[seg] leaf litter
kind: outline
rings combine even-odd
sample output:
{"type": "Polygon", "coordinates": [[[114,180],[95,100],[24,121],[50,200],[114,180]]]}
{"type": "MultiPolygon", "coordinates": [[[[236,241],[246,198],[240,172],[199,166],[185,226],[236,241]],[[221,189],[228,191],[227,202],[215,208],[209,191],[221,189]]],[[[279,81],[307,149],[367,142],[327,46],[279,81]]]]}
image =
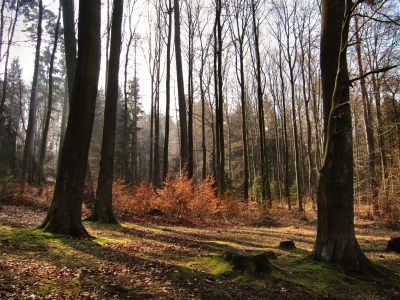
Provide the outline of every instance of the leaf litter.
{"type": "MultiPolygon", "coordinates": [[[[282,215],[267,226],[259,223],[259,227],[226,225],[215,228],[196,228],[158,224],[154,226],[151,222],[138,224],[121,224],[121,226],[106,226],[84,223],[89,232],[100,239],[106,237],[105,243],[53,238],[29,229],[39,225],[47,212],[22,206],[11,206],[3,205],[0,211],[0,297],[6,299],[397,299],[400,295],[400,288],[378,283],[370,283],[374,287],[362,293],[353,289],[336,291],[328,286],[322,292],[314,293],[302,285],[296,283],[296,278],[283,279],[276,278],[260,280],[244,276],[233,277],[228,274],[219,277],[212,274],[206,264],[207,260],[218,256],[229,246],[250,250],[272,250],[278,254],[303,259],[305,252],[311,251],[315,236],[315,220],[308,221],[282,215]],[[305,251],[288,253],[277,248],[280,240],[291,239],[296,240],[296,247],[305,251]],[[23,242],[23,234],[36,236],[29,245],[23,242]]],[[[385,242],[395,232],[370,224],[365,224],[357,228],[358,238],[363,249],[369,257],[381,264],[393,267],[399,274],[400,268],[400,259],[398,254],[384,252],[385,242]]],[[[285,275],[292,276],[292,271],[288,271],[285,275]]],[[[284,270],[284,265],[277,266],[284,270]]]]}

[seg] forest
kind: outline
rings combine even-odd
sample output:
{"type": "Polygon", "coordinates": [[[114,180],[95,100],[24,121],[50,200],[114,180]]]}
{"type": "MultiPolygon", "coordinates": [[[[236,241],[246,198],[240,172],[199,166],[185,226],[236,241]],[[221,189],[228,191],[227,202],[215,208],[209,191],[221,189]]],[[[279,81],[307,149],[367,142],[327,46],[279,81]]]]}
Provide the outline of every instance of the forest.
{"type": "Polygon", "coordinates": [[[128,298],[145,299],[320,299],[396,299],[400,294],[400,92],[400,2],[395,0],[163,0],[2,0],[0,11],[0,254],[0,298],[24,297],[86,299],[128,298]],[[36,284],[32,278],[37,272],[40,278],[36,284]]]}

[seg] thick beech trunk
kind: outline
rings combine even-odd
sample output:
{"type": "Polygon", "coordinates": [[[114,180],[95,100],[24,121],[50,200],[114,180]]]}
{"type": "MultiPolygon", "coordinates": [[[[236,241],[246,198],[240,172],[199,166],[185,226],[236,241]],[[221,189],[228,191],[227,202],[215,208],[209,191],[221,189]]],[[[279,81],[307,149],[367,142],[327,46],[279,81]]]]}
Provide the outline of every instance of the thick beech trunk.
{"type": "Polygon", "coordinates": [[[351,0],[345,0],[335,3],[329,0],[323,0],[322,5],[321,65],[325,130],[325,148],[323,165],[319,172],[317,188],[318,221],[317,236],[312,255],[315,260],[339,264],[348,271],[355,272],[372,271],[373,267],[360,248],[355,236],[354,225],[354,203],[353,170],[352,127],[351,111],[349,102],[349,79],[346,55],[349,26],[349,22],[354,5],[351,0]]]}
{"type": "Polygon", "coordinates": [[[69,235],[82,238],[90,237],[83,226],[81,217],[82,215],[81,208],[83,196],[87,161],[93,125],[100,64],[100,0],[79,1],[79,22],[78,26],[79,38],[79,45],[77,66],[72,93],[69,118],[64,143],[62,150],[54,193],[51,206],[43,223],[40,227],[47,232],[69,235]]]}

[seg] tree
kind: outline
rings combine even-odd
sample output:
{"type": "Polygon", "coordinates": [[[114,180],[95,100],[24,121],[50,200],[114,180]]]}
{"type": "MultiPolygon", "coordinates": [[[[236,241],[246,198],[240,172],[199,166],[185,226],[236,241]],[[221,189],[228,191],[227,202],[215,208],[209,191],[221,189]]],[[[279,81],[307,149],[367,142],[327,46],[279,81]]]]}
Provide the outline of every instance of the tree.
{"type": "MultiPolygon", "coordinates": [[[[28,123],[24,148],[22,169],[21,178],[21,184],[22,188],[23,188],[28,178],[28,171],[30,175],[33,168],[29,166],[32,165],[32,153],[33,141],[35,132],[36,120],[36,107],[38,80],[39,67],[40,57],[40,52],[42,37],[42,27],[43,7],[42,0],[39,0],[39,9],[37,29],[36,53],[35,55],[34,72],[32,82],[29,111],[28,123]]],[[[29,176],[29,180],[31,179],[29,176]]]]}
{"type": "Polygon", "coordinates": [[[5,118],[1,121],[2,124],[0,138],[0,174],[2,175],[6,174],[10,171],[14,174],[17,164],[17,150],[18,146],[17,143],[18,137],[22,130],[21,121],[21,108],[24,104],[24,100],[26,92],[26,88],[22,78],[22,70],[18,58],[14,58],[11,64],[8,74],[7,86],[8,102],[4,109],[5,118]]]}
{"type": "MultiPolygon", "coordinates": [[[[0,122],[2,121],[4,109],[5,104],[7,96],[6,89],[7,84],[8,64],[10,53],[10,48],[12,44],[15,31],[15,27],[17,22],[20,11],[20,1],[15,2],[15,15],[13,20],[11,21],[9,31],[10,34],[9,39],[7,45],[7,49],[5,55],[6,58],[5,65],[3,84],[2,95],[0,107],[0,122]]],[[[2,46],[3,32],[3,28],[4,24],[3,17],[3,13],[6,0],[3,0],[1,11],[1,38],[0,43],[2,46]]],[[[0,58],[1,59],[2,59],[1,55],[0,58]]],[[[1,54],[1,50],[0,53],[1,54]]]]}
{"type": "Polygon", "coordinates": [[[325,141],[324,161],[318,175],[317,192],[318,220],[317,235],[312,255],[315,260],[338,264],[349,271],[353,272],[372,271],[373,267],[359,246],[355,236],[354,223],[353,166],[352,123],[349,99],[349,88],[350,84],[346,54],[348,46],[349,25],[352,13],[361,0],[354,3],[350,0],[335,1],[322,0],[322,27],[320,51],[322,88],[323,92],[324,127],[325,141]]]}
{"type": "Polygon", "coordinates": [[[248,5],[247,1],[243,2],[237,0],[232,2],[232,17],[230,20],[231,34],[236,53],[236,75],[240,88],[241,107],[242,127],[243,157],[244,171],[243,194],[244,201],[248,199],[249,183],[249,173],[248,152],[247,137],[246,114],[246,97],[247,99],[245,84],[246,86],[245,77],[244,60],[247,49],[246,48],[247,43],[246,38],[247,28],[250,23],[250,19],[251,15],[246,7],[248,5]]]}
{"type": "Polygon", "coordinates": [[[225,191],[225,155],[224,132],[224,120],[223,107],[224,103],[223,94],[222,56],[223,46],[223,34],[222,30],[223,26],[223,21],[220,19],[223,12],[223,5],[222,0],[215,0],[215,12],[214,35],[214,75],[215,103],[216,143],[216,161],[218,190],[221,195],[223,195],[225,191]]]}
{"type": "Polygon", "coordinates": [[[61,2],[63,13],[64,42],[65,47],[65,51],[67,70],[68,88],[68,92],[69,98],[71,98],[74,79],[76,68],[76,42],[75,31],[74,4],[74,0],[61,0],[61,2]]]}
{"type": "Polygon", "coordinates": [[[112,190],[114,171],[114,155],[116,120],[118,93],[118,84],[119,64],[121,48],[121,30],[123,11],[123,0],[114,0],[112,19],[111,39],[110,50],[110,57],[108,70],[106,98],[104,116],[104,122],[102,142],[100,168],[96,196],[93,213],[87,220],[96,221],[103,223],[115,223],[117,222],[113,213],[112,206],[112,190]]]}
{"type": "Polygon", "coordinates": [[[64,234],[82,238],[90,237],[83,225],[81,218],[81,206],[84,192],[85,176],[91,136],[92,132],[100,65],[100,10],[101,4],[100,0],[79,1],[78,46],[78,59],[71,100],[69,118],[66,133],[59,164],[59,168],[51,206],[44,221],[40,227],[47,232],[64,234]]]}
{"type": "Polygon", "coordinates": [[[256,3],[256,1],[252,0],[251,6],[252,12],[253,29],[256,65],[255,70],[257,86],[257,93],[258,115],[259,135],[260,145],[261,167],[262,189],[262,201],[268,201],[269,205],[270,205],[271,198],[270,183],[268,171],[268,161],[266,153],[265,118],[264,113],[263,92],[261,74],[261,62],[259,44],[259,27],[257,23],[256,13],[259,3],[256,3]]]}
{"type": "Polygon", "coordinates": [[[162,176],[163,183],[167,178],[169,171],[169,161],[168,163],[169,155],[169,139],[170,133],[169,135],[170,125],[170,97],[171,65],[171,49],[172,43],[171,45],[172,33],[172,17],[173,9],[171,0],[168,0],[167,12],[168,16],[167,30],[167,51],[166,74],[166,101],[165,124],[164,150],[163,169],[163,178],[162,176]]]}
{"type": "Polygon", "coordinates": [[[132,18],[134,7],[136,0],[131,3],[131,1],[128,1],[128,21],[129,35],[127,44],[125,57],[124,78],[124,109],[123,113],[124,117],[123,136],[122,145],[121,173],[121,177],[125,180],[125,183],[128,183],[127,174],[128,173],[127,166],[128,165],[127,158],[127,152],[128,130],[128,120],[129,116],[128,109],[128,90],[127,92],[128,84],[128,68],[130,48],[134,41],[134,59],[135,57],[134,66],[134,78],[136,78],[136,55],[137,41],[138,37],[136,33],[138,22],[134,28],[132,28],[132,18]]]}
{"type": "Polygon", "coordinates": [[[180,31],[180,19],[179,0],[174,0],[174,10],[175,32],[175,52],[177,73],[178,95],[179,112],[180,130],[180,136],[181,142],[180,146],[181,166],[181,172],[185,171],[188,165],[189,153],[188,134],[187,130],[186,111],[186,107],[184,91],[183,73],[182,64],[181,44],[180,31]]]}
{"type": "MultiPolygon", "coordinates": [[[[200,55],[200,67],[198,72],[201,103],[201,129],[202,141],[201,143],[203,163],[202,164],[202,179],[205,180],[207,175],[207,159],[206,136],[206,130],[205,126],[206,118],[206,90],[204,79],[205,81],[205,71],[207,58],[209,54],[209,47],[211,43],[211,36],[210,34],[206,43],[204,40],[204,31],[207,25],[208,24],[201,24],[199,22],[197,23],[199,35],[200,52],[199,57],[200,55]]],[[[202,0],[198,0],[197,5],[200,6],[200,1],[202,0]]]]}
{"type": "Polygon", "coordinates": [[[199,21],[199,7],[193,7],[193,4],[191,0],[185,0],[186,16],[185,21],[186,19],[187,39],[187,53],[188,75],[188,135],[189,153],[188,164],[187,169],[189,178],[192,178],[194,174],[194,121],[193,117],[194,95],[194,84],[193,73],[195,61],[194,58],[195,53],[194,42],[195,34],[195,30],[199,21]]]}
{"type": "Polygon", "coordinates": [[[55,26],[54,33],[54,42],[53,49],[51,55],[50,65],[49,70],[49,82],[48,101],[46,114],[45,125],[43,131],[42,140],[40,152],[38,171],[38,179],[39,185],[41,184],[43,175],[43,170],[44,162],[46,151],[47,143],[47,139],[50,123],[50,119],[52,110],[53,98],[53,74],[55,55],[57,48],[59,33],[60,22],[61,10],[61,6],[59,7],[58,18],[55,26]]]}

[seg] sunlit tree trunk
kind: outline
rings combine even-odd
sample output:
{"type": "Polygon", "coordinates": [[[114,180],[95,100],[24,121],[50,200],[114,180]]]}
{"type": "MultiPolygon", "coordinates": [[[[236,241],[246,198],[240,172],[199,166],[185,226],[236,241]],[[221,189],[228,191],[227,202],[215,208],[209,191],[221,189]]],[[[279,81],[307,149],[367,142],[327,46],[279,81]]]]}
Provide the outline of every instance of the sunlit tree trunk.
{"type": "Polygon", "coordinates": [[[352,124],[349,94],[349,78],[346,55],[348,43],[349,21],[356,5],[350,0],[343,0],[335,3],[329,0],[322,0],[322,21],[321,50],[320,54],[323,95],[325,145],[324,158],[322,167],[319,171],[317,190],[318,217],[317,236],[312,255],[313,259],[330,263],[338,264],[349,271],[354,272],[371,271],[373,267],[364,254],[357,242],[354,230],[354,208],[352,124]]]}

